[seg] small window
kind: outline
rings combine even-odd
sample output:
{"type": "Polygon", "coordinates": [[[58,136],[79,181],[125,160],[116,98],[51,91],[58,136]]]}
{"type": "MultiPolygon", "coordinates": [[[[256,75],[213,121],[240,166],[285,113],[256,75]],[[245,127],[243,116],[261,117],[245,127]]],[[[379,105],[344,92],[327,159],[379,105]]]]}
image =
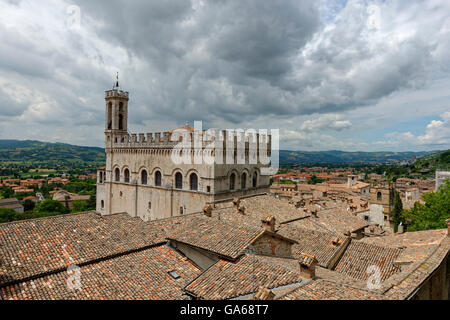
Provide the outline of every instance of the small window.
{"type": "Polygon", "coordinates": [[[377,199],[379,202],[380,200],[381,202],[382,196],[381,192],[378,192],[377,195],[377,199]]]}
{"type": "Polygon", "coordinates": [[[155,174],[155,186],[161,186],[162,183],[161,182],[162,178],[161,180],[161,173],[160,171],[156,171],[155,174]]]}
{"type": "Polygon", "coordinates": [[[101,200],[101,207],[103,210],[104,206],[104,200],[101,200]]]}
{"type": "Polygon", "coordinates": [[[184,209],[181,205],[180,210],[180,215],[183,215],[184,213],[184,209]]]}
{"type": "Polygon", "coordinates": [[[120,182],[120,171],[117,167],[115,170],[115,180],[116,182],[120,182]]]}
{"type": "Polygon", "coordinates": [[[247,175],[245,172],[242,174],[241,181],[241,189],[246,189],[246,185],[247,175]]]}
{"type": "Polygon", "coordinates": [[[177,174],[176,172],[175,179],[175,188],[177,189],[181,189],[183,188],[182,181],[182,175],[179,171],[177,174]]]}
{"type": "Polygon", "coordinates": [[[190,190],[197,191],[198,189],[198,178],[197,174],[193,173],[190,176],[190,190]]]}
{"type": "Polygon", "coordinates": [[[148,175],[146,170],[143,170],[141,173],[141,182],[143,185],[147,185],[148,175]]]}
{"type": "Polygon", "coordinates": [[[123,196],[123,192],[121,190],[119,195],[120,195],[121,198],[123,196]]]}
{"type": "Polygon", "coordinates": [[[207,186],[207,192],[210,193],[211,191],[211,187],[209,186],[207,186]]]}
{"type": "Polygon", "coordinates": [[[231,190],[235,190],[235,182],[236,176],[233,172],[230,176],[230,185],[229,189],[231,190]]]}
{"type": "Polygon", "coordinates": [[[253,186],[253,188],[256,188],[257,187],[258,173],[256,172],[254,172],[252,184],[253,186]]]}
{"type": "Polygon", "coordinates": [[[151,202],[148,202],[148,209],[151,210],[151,202]]]}
{"type": "Polygon", "coordinates": [[[168,273],[173,279],[177,280],[181,278],[181,276],[175,271],[169,271],[168,273]]]}
{"type": "Polygon", "coordinates": [[[130,173],[128,169],[125,169],[124,173],[124,177],[125,183],[129,183],[130,181],[130,173]]]}

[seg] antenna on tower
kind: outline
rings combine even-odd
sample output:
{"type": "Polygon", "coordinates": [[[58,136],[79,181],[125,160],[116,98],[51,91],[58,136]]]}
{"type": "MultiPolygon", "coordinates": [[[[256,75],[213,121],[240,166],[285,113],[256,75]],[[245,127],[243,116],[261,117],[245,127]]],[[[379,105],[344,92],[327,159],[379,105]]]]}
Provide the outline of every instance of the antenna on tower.
{"type": "Polygon", "coordinates": [[[119,72],[117,72],[116,77],[116,81],[113,87],[113,89],[118,89],[119,87],[119,72]]]}

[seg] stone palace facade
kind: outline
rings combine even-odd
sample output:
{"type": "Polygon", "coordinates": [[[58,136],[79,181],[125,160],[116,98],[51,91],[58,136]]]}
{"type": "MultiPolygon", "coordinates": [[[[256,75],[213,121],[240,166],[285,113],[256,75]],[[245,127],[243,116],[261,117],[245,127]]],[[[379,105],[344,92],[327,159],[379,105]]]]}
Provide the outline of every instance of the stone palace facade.
{"type": "MultiPolygon", "coordinates": [[[[106,166],[98,169],[97,176],[97,211],[104,215],[108,215],[127,212],[131,217],[139,217],[145,221],[155,220],[200,212],[204,206],[238,197],[245,197],[269,192],[270,177],[261,173],[261,168],[269,166],[261,164],[259,147],[262,143],[256,144],[258,161],[249,161],[249,138],[244,138],[244,144],[239,144],[236,137],[222,131],[214,138],[205,139],[198,147],[192,142],[191,157],[207,154],[217,156],[223,153],[223,161],[214,161],[208,165],[204,160],[199,164],[193,161],[180,164],[172,160],[172,151],[185,139],[192,141],[196,132],[191,126],[187,125],[171,131],[162,133],[132,134],[128,133],[128,111],[129,93],[120,89],[117,81],[113,89],[105,92],[106,108],[105,143],[106,155],[106,166]],[[245,153],[237,153],[237,145],[245,145],[245,153]],[[229,156],[233,161],[225,161],[229,156]],[[218,137],[227,141],[222,141],[218,137]]],[[[255,133],[253,137],[257,141],[263,141],[267,149],[266,156],[270,157],[271,135],[260,135],[255,133]]],[[[205,129],[199,133],[205,134],[205,129]]]]}

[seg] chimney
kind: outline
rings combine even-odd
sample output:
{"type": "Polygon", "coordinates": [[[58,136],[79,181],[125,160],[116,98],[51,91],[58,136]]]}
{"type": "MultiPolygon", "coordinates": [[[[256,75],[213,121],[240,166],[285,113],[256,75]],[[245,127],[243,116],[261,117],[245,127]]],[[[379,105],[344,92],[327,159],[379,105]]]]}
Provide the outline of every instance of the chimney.
{"type": "Polygon", "coordinates": [[[303,253],[301,253],[299,258],[300,274],[301,277],[314,280],[315,278],[315,270],[318,262],[315,257],[315,256],[303,253]]]}
{"type": "Polygon", "coordinates": [[[447,236],[450,237],[450,219],[448,219],[446,220],[447,226],[447,231],[448,229],[447,233],[447,236]]]}
{"type": "Polygon", "coordinates": [[[275,294],[270,290],[266,288],[262,287],[260,287],[257,292],[255,292],[254,296],[254,300],[273,300],[275,296],[275,294]]]}
{"type": "Polygon", "coordinates": [[[273,215],[269,215],[264,219],[262,220],[262,224],[264,229],[271,232],[275,232],[275,224],[276,220],[274,216],[273,215]]]}
{"type": "Polygon", "coordinates": [[[235,197],[233,200],[233,206],[237,209],[239,208],[240,200],[239,198],[235,197]]]}
{"type": "Polygon", "coordinates": [[[397,233],[399,234],[403,234],[404,232],[404,227],[401,223],[398,227],[397,233]]]}
{"type": "Polygon", "coordinates": [[[212,216],[212,206],[210,204],[206,204],[203,208],[204,209],[202,209],[205,216],[210,217],[212,216]]]}

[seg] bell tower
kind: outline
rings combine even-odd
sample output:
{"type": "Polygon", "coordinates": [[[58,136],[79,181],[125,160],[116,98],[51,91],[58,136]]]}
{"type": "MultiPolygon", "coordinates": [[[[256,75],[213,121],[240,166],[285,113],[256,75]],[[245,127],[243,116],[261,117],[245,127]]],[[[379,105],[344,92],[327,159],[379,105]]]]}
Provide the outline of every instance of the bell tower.
{"type": "Polygon", "coordinates": [[[106,113],[105,132],[108,137],[109,135],[111,139],[115,134],[126,134],[128,131],[127,125],[128,119],[128,109],[129,93],[120,89],[118,78],[118,73],[114,84],[113,89],[105,92],[106,109],[106,113]]]}

